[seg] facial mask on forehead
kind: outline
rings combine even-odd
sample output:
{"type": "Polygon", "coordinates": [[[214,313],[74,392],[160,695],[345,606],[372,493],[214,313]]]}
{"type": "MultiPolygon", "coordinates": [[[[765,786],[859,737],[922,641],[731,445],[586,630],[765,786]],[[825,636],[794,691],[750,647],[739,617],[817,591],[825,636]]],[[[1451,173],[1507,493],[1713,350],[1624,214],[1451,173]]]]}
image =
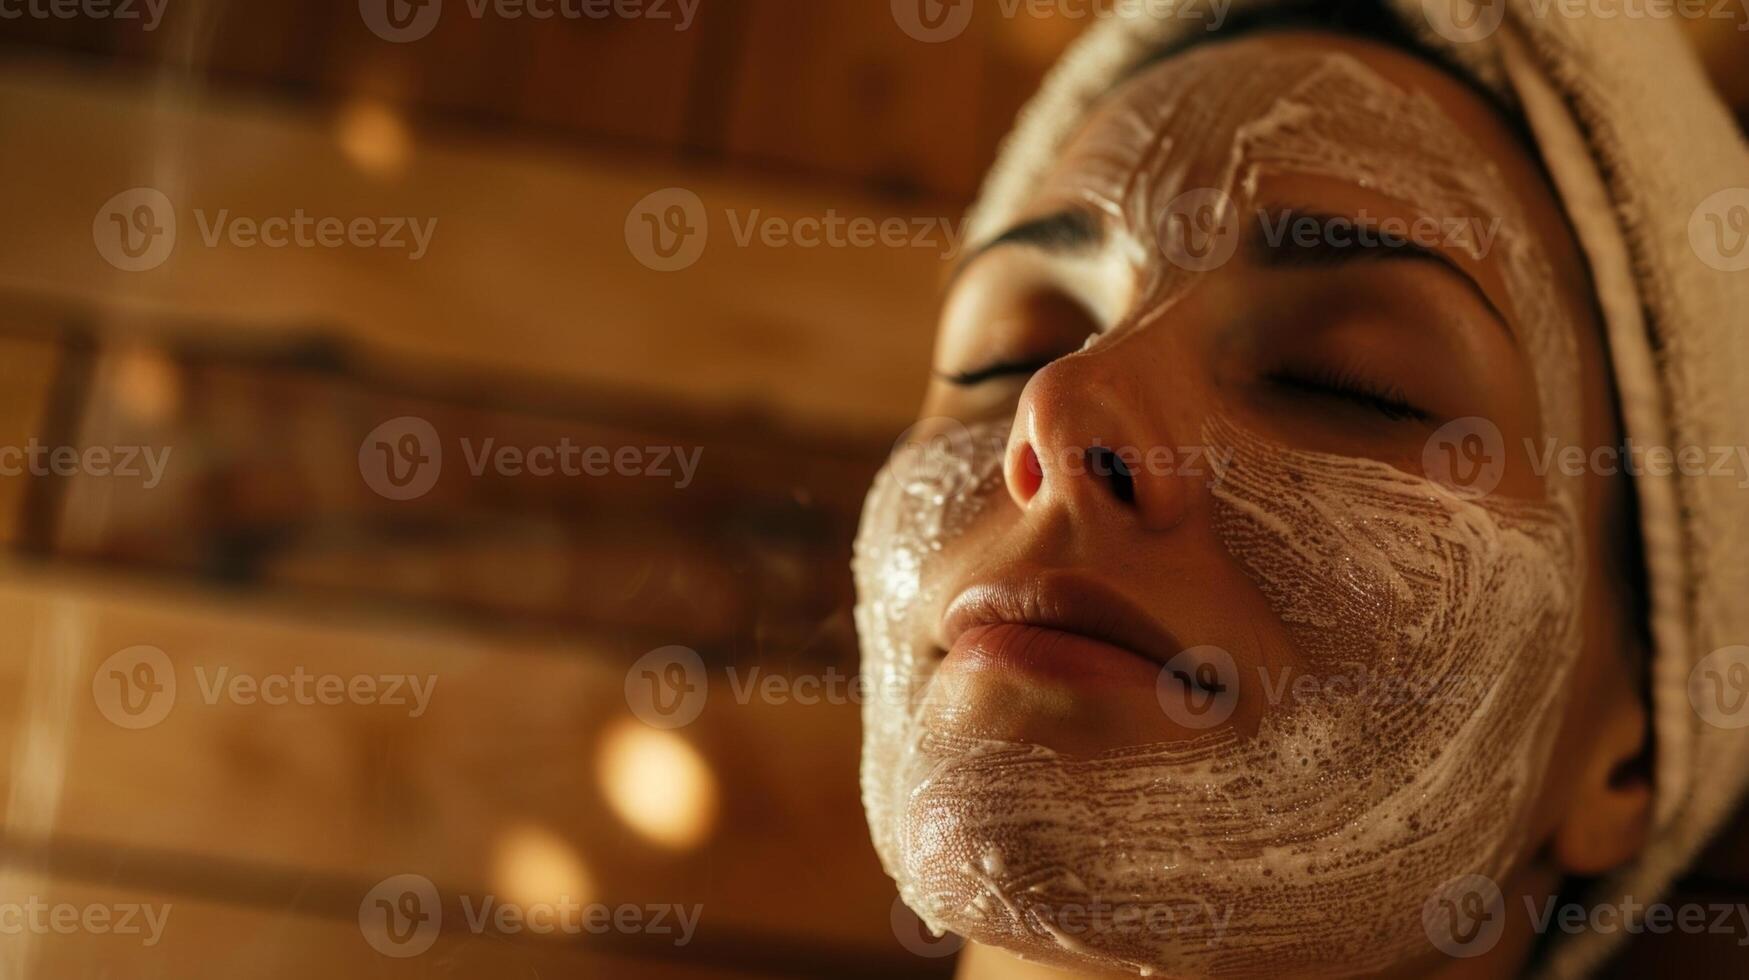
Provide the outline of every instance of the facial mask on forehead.
{"type": "MultiPolygon", "coordinates": [[[[1233,460],[1209,491],[1217,534],[1287,627],[1321,696],[1272,699],[1255,734],[1217,726],[1199,737],[1072,759],[1041,746],[971,738],[946,721],[956,708],[930,700],[938,653],[921,642],[920,615],[937,604],[931,571],[938,555],[1000,499],[1006,424],[975,426],[967,439],[897,453],[871,489],[855,553],[864,675],[870,691],[911,691],[866,702],[862,790],[875,845],[907,904],[933,927],[1064,965],[1195,976],[1350,974],[1381,970],[1432,951],[1421,910],[1446,880],[1473,873],[1501,879],[1528,843],[1518,833],[1549,757],[1577,647],[1581,556],[1571,480],[1552,474],[1544,503],[1469,498],[1379,462],[1293,450],[1217,414],[1205,424],[1204,443],[1233,460]]],[[[1227,122],[1233,146],[1187,152],[1160,129],[1189,110],[1179,100],[1196,79],[1167,72],[1146,118],[1129,120],[1135,145],[1100,145],[1085,190],[1149,228],[1151,210],[1211,171],[1224,192],[1246,197],[1258,176],[1276,171],[1346,178],[1422,207],[1427,212],[1500,217],[1508,291],[1542,395],[1545,432],[1574,438],[1578,416],[1570,329],[1541,290],[1548,269],[1510,199],[1486,186],[1492,167],[1436,110],[1343,55],[1304,55],[1272,63],[1275,96],[1260,83],[1225,101],[1246,111],[1227,122]],[[1377,159],[1355,147],[1385,145],[1377,159]]],[[[1180,271],[1161,271],[1147,294],[1151,309],[1168,309],[1196,280],[1180,271]]],[[[1240,668],[1241,697],[1265,696],[1256,668],[1240,668]]]]}

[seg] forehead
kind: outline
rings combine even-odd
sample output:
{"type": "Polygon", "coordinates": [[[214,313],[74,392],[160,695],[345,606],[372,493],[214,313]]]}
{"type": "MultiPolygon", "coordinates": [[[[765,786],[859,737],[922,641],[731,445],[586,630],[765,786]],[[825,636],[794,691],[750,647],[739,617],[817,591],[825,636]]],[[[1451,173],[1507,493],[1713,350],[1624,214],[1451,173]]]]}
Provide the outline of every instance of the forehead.
{"type": "Polygon", "coordinates": [[[1125,224],[1158,217],[1160,190],[1213,189],[1254,197],[1259,183],[1272,177],[1303,176],[1345,181],[1420,207],[1469,215],[1483,203],[1473,188],[1440,187],[1417,177],[1457,167],[1489,180],[1496,187],[1542,188],[1540,169],[1501,117],[1480,94],[1425,60],[1379,43],[1321,32],[1280,32],[1200,45],[1144,68],[1107,94],[1068,143],[1040,190],[1040,197],[1088,205],[1125,224]]]}

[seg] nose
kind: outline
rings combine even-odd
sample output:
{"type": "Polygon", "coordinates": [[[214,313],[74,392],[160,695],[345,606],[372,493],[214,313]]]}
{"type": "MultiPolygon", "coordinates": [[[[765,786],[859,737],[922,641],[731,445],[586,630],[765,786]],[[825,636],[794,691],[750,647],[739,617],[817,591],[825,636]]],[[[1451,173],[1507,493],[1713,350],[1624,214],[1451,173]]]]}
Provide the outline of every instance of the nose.
{"type": "Polygon", "coordinates": [[[1129,519],[1150,530],[1166,530],[1182,522],[1197,489],[1193,474],[1199,467],[1187,458],[1191,450],[1169,439],[1165,400],[1158,395],[1163,379],[1148,380],[1124,352],[1116,349],[1086,352],[1057,360],[1034,374],[1023,391],[1005,453],[1004,473],[1010,497],[1024,512],[1061,507],[1079,519],[1129,519]]]}

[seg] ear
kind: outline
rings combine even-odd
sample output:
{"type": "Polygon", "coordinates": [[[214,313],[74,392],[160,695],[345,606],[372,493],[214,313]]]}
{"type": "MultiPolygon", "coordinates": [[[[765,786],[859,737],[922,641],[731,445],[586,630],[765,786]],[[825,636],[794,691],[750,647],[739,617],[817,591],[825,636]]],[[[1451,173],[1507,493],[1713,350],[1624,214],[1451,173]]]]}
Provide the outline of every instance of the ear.
{"type": "Polygon", "coordinates": [[[1592,732],[1569,809],[1552,838],[1552,854],[1564,873],[1587,876],[1605,873],[1629,861],[1642,850],[1648,836],[1652,802],[1647,713],[1623,666],[1606,672],[1599,723],[1592,732]]]}

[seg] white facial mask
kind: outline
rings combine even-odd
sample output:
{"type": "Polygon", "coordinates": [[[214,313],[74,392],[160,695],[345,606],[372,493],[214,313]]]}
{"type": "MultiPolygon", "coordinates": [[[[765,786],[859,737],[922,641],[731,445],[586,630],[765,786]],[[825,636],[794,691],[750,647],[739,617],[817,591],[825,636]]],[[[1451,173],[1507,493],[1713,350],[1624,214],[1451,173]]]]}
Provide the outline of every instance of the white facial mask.
{"type": "MultiPolygon", "coordinates": [[[[898,453],[871,490],[856,548],[857,618],[868,690],[913,690],[910,702],[877,697],[866,704],[862,792],[875,845],[907,904],[933,927],[1060,964],[1186,976],[1350,974],[1381,970],[1431,952],[1421,909],[1444,881],[1471,873],[1502,879],[1528,845],[1521,833],[1559,727],[1568,675],[1577,654],[1581,553],[1570,481],[1551,476],[1546,503],[1465,499],[1431,481],[1377,462],[1292,450],[1218,416],[1205,423],[1204,443],[1233,459],[1212,493],[1219,537],[1274,607],[1327,696],[1272,700],[1254,735],[1217,727],[1196,738],[1071,759],[1041,746],[968,738],[941,721],[954,707],[929,702],[937,652],[919,645],[918,612],[933,607],[933,562],[999,494],[1007,424],[975,426],[970,441],[898,453]]],[[[1239,124],[1223,186],[1236,193],[1270,170],[1348,177],[1409,201],[1502,216],[1507,284],[1542,394],[1545,430],[1572,437],[1578,414],[1570,329],[1545,293],[1548,272],[1511,200],[1487,187],[1491,169],[1450,124],[1433,133],[1415,131],[1438,112],[1343,55],[1302,55],[1269,67],[1299,81],[1239,124]],[[1334,140],[1371,120],[1404,130],[1388,161],[1369,159],[1334,140]]],[[[1193,168],[1154,160],[1161,189],[1114,178],[1113,208],[1172,198],[1193,168]]],[[[1136,134],[1162,145],[1153,156],[1171,157],[1170,139],[1137,121],[1136,134]]],[[[1195,281],[1181,276],[1161,294],[1164,308],[1195,281]]],[[[1263,693],[1255,672],[1240,681],[1246,697],[1263,693]]]]}

